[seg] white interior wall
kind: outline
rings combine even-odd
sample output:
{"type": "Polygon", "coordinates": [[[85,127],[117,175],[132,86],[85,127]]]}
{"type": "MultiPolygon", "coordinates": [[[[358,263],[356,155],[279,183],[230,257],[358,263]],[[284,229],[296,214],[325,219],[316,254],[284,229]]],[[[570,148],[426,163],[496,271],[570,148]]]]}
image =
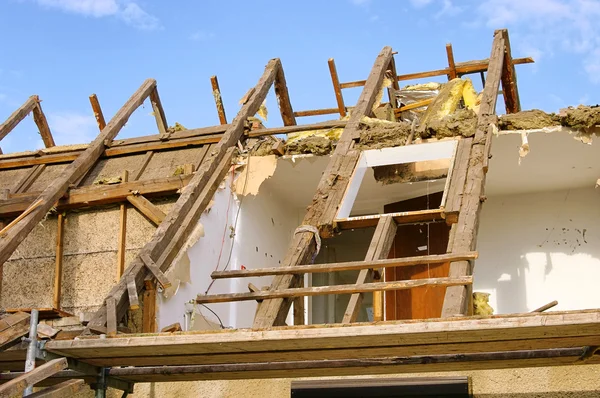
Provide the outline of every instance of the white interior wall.
{"type": "Polygon", "coordinates": [[[570,310],[600,308],[600,296],[597,292],[597,282],[600,276],[600,189],[580,188],[545,192],[489,197],[483,207],[478,238],[479,257],[475,267],[474,290],[491,293],[490,303],[497,313],[517,313],[528,312],[556,299],[560,304],[552,310],[570,310]]]}

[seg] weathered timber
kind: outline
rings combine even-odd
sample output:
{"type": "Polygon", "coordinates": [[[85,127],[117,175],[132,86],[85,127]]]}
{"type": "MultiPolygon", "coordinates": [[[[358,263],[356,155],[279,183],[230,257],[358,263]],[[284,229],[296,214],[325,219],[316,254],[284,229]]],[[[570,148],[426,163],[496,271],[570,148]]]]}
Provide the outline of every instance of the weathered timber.
{"type": "Polygon", "coordinates": [[[458,213],[460,210],[463,192],[468,169],[473,139],[471,138],[463,138],[458,143],[457,150],[454,163],[454,167],[452,173],[445,205],[444,210],[450,213],[458,213]]]}
{"type": "Polygon", "coordinates": [[[0,141],[15,128],[36,106],[38,102],[38,96],[34,95],[28,98],[23,105],[10,115],[6,121],[0,125],[0,141]]]}
{"type": "MultiPolygon", "coordinates": [[[[489,60],[482,60],[478,61],[471,61],[456,63],[456,71],[458,75],[461,75],[488,71],[488,67],[490,62],[489,60]]],[[[439,76],[448,75],[449,71],[449,68],[408,74],[398,75],[397,79],[398,81],[411,80],[439,76]]],[[[345,83],[341,83],[341,89],[364,86],[365,84],[365,80],[361,80],[345,83]]],[[[529,57],[523,58],[513,59],[513,65],[534,63],[533,58],[529,57]]]]}
{"type": "Polygon", "coordinates": [[[521,111],[521,105],[518,91],[516,70],[513,62],[509,37],[507,29],[501,30],[504,40],[504,56],[502,76],[501,80],[502,86],[502,91],[505,103],[506,113],[515,113],[521,111]]]}
{"type": "Polygon", "coordinates": [[[211,76],[210,81],[211,79],[212,92],[215,102],[219,119],[221,125],[227,124],[227,120],[225,112],[221,93],[218,81],[217,76],[211,76]]]}
{"type": "MultiPolygon", "coordinates": [[[[171,286],[171,283],[167,277],[163,273],[159,267],[150,257],[147,253],[140,253],[140,257],[143,262],[146,266],[149,269],[163,289],[166,289],[171,286]]],[[[115,298],[109,297],[107,300],[115,298]]]]}
{"type": "Polygon", "coordinates": [[[23,312],[17,312],[0,319],[0,350],[4,350],[17,342],[21,337],[26,336],[29,330],[30,314],[23,312]]]}
{"type": "Polygon", "coordinates": [[[96,94],[93,94],[89,96],[90,103],[99,129],[101,132],[106,126],[106,124],[104,116],[98,99],[96,94]]]}
{"type": "MultiPolygon", "coordinates": [[[[57,204],[57,210],[62,210],[116,203],[126,201],[128,196],[132,195],[132,192],[148,197],[157,196],[166,196],[175,194],[192,180],[192,175],[186,176],[178,176],[148,180],[126,182],[124,183],[112,185],[92,185],[69,190],[69,194],[66,198],[62,198],[57,204]]],[[[0,216],[4,217],[20,213],[29,207],[39,193],[34,192],[24,194],[14,195],[9,199],[0,202],[0,216]]]]}
{"type": "Polygon", "coordinates": [[[554,307],[554,306],[558,305],[558,301],[555,300],[542,306],[530,312],[535,313],[543,312],[549,309],[554,307]]]}
{"type": "MultiPolygon", "coordinates": [[[[448,248],[448,252],[461,252],[475,250],[481,206],[481,199],[485,182],[484,162],[485,144],[490,122],[497,123],[495,116],[497,95],[500,84],[503,67],[505,42],[503,32],[499,30],[495,32],[488,73],[479,111],[477,129],[472,144],[458,222],[452,226],[448,248]]],[[[466,287],[449,287],[446,291],[442,313],[442,317],[454,316],[458,314],[466,314],[470,312],[469,305],[471,299],[470,289],[466,287]]],[[[470,262],[464,261],[450,263],[449,277],[459,277],[473,274],[470,262]]]]}
{"type": "MultiPolygon", "coordinates": [[[[262,291],[258,292],[238,293],[207,295],[197,295],[196,302],[200,304],[242,301],[251,301],[259,299],[288,298],[293,297],[338,294],[349,294],[382,291],[407,290],[415,287],[428,286],[457,286],[468,285],[472,283],[472,277],[468,276],[466,277],[452,278],[435,278],[401,281],[338,285],[325,286],[262,291]]],[[[343,323],[350,323],[350,320],[343,323]]]]}
{"type": "Polygon", "coordinates": [[[334,59],[330,58],[328,61],[328,64],[331,76],[332,82],[340,116],[341,117],[346,117],[346,108],[345,106],[339,79],[334,59]]]}
{"type": "Polygon", "coordinates": [[[0,385],[0,396],[5,397],[10,397],[19,394],[28,387],[33,385],[53,375],[68,367],[67,358],[57,358],[46,363],[28,372],[24,373],[20,376],[4,384],[0,385]]]}
{"type": "MultiPolygon", "coordinates": [[[[386,214],[393,217],[397,224],[407,224],[424,222],[437,221],[444,219],[451,221],[455,219],[456,212],[444,211],[440,209],[433,209],[431,210],[427,210],[393,213],[386,214]]],[[[358,216],[341,219],[336,219],[334,222],[335,226],[340,230],[347,230],[351,229],[372,227],[376,226],[381,215],[373,215],[369,216],[358,216]]]]}
{"type": "Polygon", "coordinates": [[[156,85],[155,85],[153,90],[150,93],[150,101],[152,105],[153,111],[157,125],[159,133],[159,137],[162,139],[166,139],[170,135],[168,131],[168,124],[156,85]]]}
{"type": "MultiPolygon", "coordinates": [[[[359,157],[359,151],[350,149],[354,142],[360,135],[359,131],[360,121],[363,116],[370,116],[372,109],[382,85],[385,73],[392,58],[392,49],[385,46],[377,58],[364,88],[324,173],[320,181],[312,203],[308,208],[302,224],[316,226],[321,234],[327,237],[333,233],[333,222],[336,213],[359,157]]],[[[278,298],[263,301],[257,311],[254,322],[253,327],[258,328],[269,327],[282,324],[289,311],[291,300],[278,298]]],[[[302,232],[294,235],[282,266],[293,266],[307,263],[311,261],[316,250],[313,234],[309,232],[302,232]]],[[[298,284],[301,278],[297,276],[286,275],[275,277],[271,285],[270,291],[287,289],[298,284]]]]}
{"type": "Polygon", "coordinates": [[[139,180],[148,165],[154,154],[154,151],[147,151],[139,167],[132,176],[131,181],[135,181],[139,180]]]}
{"type": "Polygon", "coordinates": [[[135,279],[132,274],[127,274],[127,288],[129,304],[129,310],[136,310],[140,307],[139,303],[138,292],[136,285],[135,279]]]}
{"type": "Polygon", "coordinates": [[[84,380],[67,380],[65,381],[54,385],[39,391],[29,396],[29,398],[61,398],[66,397],[73,396],[87,387],[87,386],[84,380]]]}
{"type": "Polygon", "coordinates": [[[295,117],[299,117],[318,116],[323,115],[334,114],[339,112],[339,108],[325,108],[321,109],[315,109],[300,111],[295,111],[294,114],[295,117]]]}
{"type": "Polygon", "coordinates": [[[236,270],[220,271],[214,271],[211,275],[212,279],[251,277],[292,274],[317,273],[323,273],[347,271],[353,271],[367,269],[376,269],[392,267],[401,267],[428,264],[436,264],[451,261],[458,261],[475,259],[479,256],[477,252],[467,252],[465,253],[453,253],[438,255],[432,255],[386,259],[378,259],[370,261],[358,261],[333,263],[302,265],[298,265],[290,267],[278,267],[236,270]]]}
{"type": "MultiPolygon", "coordinates": [[[[267,65],[264,72],[248,100],[242,107],[218,143],[213,147],[176,202],[163,222],[159,225],[152,238],[142,249],[139,256],[130,264],[124,273],[134,275],[137,286],[140,290],[147,274],[144,263],[141,258],[157,259],[157,268],[164,269],[170,265],[169,258],[174,258],[175,253],[189,235],[193,227],[205,209],[225,174],[230,169],[230,162],[234,147],[244,133],[244,124],[248,117],[253,116],[259,109],[275,79],[277,69],[281,63],[279,59],[272,59],[267,65]]],[[[126,313],[128,300],[126,279],[122,277],[119,283],[109,293],[108,297],[115,297],[117,301],[118,320],[126,313]]],[[[90,324],[103,326],[107,321],[101,308],[95,315],[90,324]]]]}
{"type": "Polygon", "coordinates": [[[38,129],[43,142],[46,148],[56,146],[52,135],[46,118],[41,106],[39,97],[35,95],[36,99],[36,104],[32,111],[34,121],[38,129]]]}
{"type": "Polygon", "coordinates": [[[154,282],[146,280],[144,283],[145,288],[143,298],[142,321],[142,333],[153,333],[157,331],[156,318],[156,286],[154,282]]]}
{"type": "MultiPolygon", "coordinates": [[[[369,262],[386,258],[388,256],[396,235],[397,227],[395,222],[391,216],[382,216],[379,220],[377,226],[365,257],[365,262],[369,262]]],[[[355,322],[359,314],[359,310],[363,299],[363,293],[354,293],[350,298],[343,318],[342,323],[350,323],[355,322]]],[[[373,279],[373,268],[361,269],[357,278],[356,285],[359,285],[371,282],[373,279]]],[[[381,292],[379,291],[374,291],[373,296],[381,292]]]]}
{"type": "Polygon", "coordinates": [[[29,173],[25,174],[23,178],[19,181],[13,189],[13,193],[21,193],[27,191],[29,188],[41,174],[47,166],[44,164],[39,164],[41,165],[36,165],[32,167],[29,173]]]}
{"type": "Polygon", "coordinates": [[[147,218],[155,225],[157,226],[164,220],[166,216],[164,212],[159,208],[147,199],[142,195],[127,195],[127,201],[132,204],[135,208],[147,218]]]}
{"type": "Polygon", "coordinates": [[[54,279],[53,290],[53,308],[60,309],[61,305],[62,278],[63,270],[63,253],[64,247],[63,243],[65,219],[64,214],[59,212],[57,218],[57,228],[56,243],[55,264],[54,279]]]}
{"type": "Polygon", "coordinates": [[[4,263],[29,233],[46,215],[50,209],[67,191],[70,185],[89,170],[101,156],[105,148],[105,141],[110,142],[117,134],[127,121],[129,117],[142,102],[156,84],[155,80],[149,78],[116,114],[106,127],[88,147],[85,151],[78,156],[76,160],[66,167],[60,175],[40,194],[39,199],[42,204],[31,212],[12,228],[0,240],[0,263],[4,263]]]}
{"type": "Polygon", "coordinates": [[[274,83],[274,89],[277,99],[278,104],[284,125],[287,126],[293,126],[297,125],[292,105],[290,99],[283,68],[280,63],[277,71],[274,83]]]}
{"type": "Polygon", "coordinates": [[[117,326],[118,322],[116,316],[116,300],[111,297],[106,299],[107,323],[107,336],[115,336],[117,333],[117,326]]]}
{"type": "Polygon", "coordinates": [[[449,42],[447,45],[446,43],[446,50],[448,61],[448,80],[456,79],[457,75],[457,73],[452,46],[449,42]]]}

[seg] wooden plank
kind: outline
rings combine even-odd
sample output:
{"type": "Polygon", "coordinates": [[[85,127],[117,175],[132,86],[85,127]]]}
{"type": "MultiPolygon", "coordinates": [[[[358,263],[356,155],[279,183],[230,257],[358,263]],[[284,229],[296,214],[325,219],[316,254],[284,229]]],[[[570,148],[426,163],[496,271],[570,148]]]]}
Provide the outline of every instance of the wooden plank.
{"type": "Polygon", "coordinates": [[[346,109],[344,101],[336,67],[334,59],[330,58],[328,61],[328,64],[331,76],[332,82],[340,116],[341,117],[346,117],[346,109]]]}
{"type": "Polygon", "coordinates": [[[84,152],[79,155],[75,161],[65,168],[62,172],[39,196],[40,206],[35,208],[7,233],[0,241],[0,263],[4,263],[29,233],[46,215],[50,209],[67,191],[69,185],[90,169],[101,156],[105,147],[105,141],[110,142],[120,130],[133,112],[143,101],[156,84],[155,80],[149,78],[133,95],[84,152]]]}
{"type": "Polygon", "coordinates": [[[402,112],[410,110],[415,109],[429,105],[433,100],[433,98],[429,98],[431,99],[427,99],[419,101],[406,105],[404,105],[394,111],[397,117],[402,112]]]}
{"type": "Polygon", "coordinates": [[[129,303],[129,309],[132,310],[136,310],[140,308],[139,301],[136,284],[135,279],[131,274],[127,274],[127,287],[129,303]]]}
{"type": "MultiPolygon", "coordinates": [[[[532,341],[542,342],[547,339],[560,339],[543,347],[548,348],[573,347],[580,346],[576,339],[584,338],[587,344],[600,336],[600,310],[523,314],[516,314],[485,317],[463,317],[451,319],[414,320],[402,321],[387,321],[375,324],[369,323],[360,323],[348,325],[321,325],[280,327],[262,330],[226,330],[191,332],[176,335],[134,335],[109,339],[88,338],[72,341],[51,341],[46,344],[46,350],[61,355],[66,355],[87,360],[94,358],[166,356],[172,355],[229,354],[238,354],[238,362],[243,362],[245,353],[264,354],[279,351],[281,360],[295,357],[304,352],[323,350],[319,355],[324,355],[327,350],[349,349],[344,355],[348,358],[356,357],[363,348],[378,348],[404,347],[409,350],[416,345],[412,355],[441,354],[468,352],[486,352],[499,350],[524,349],[532,341]],[[568,343],[564,342],[566,338],[574,338],[568,343]]],[[[262,361],[259,354],[253,360],[262,361]]],[[[383,350],[377,355],[386,356],[383,350]]],[[[139,361],[138,366],[144,366],[144,362],[139,361]]]]}
{"type": "Polygon", "coordinates": [[[118,323],[116,311],[116,300],[111,297],[106,299],[107,323],[107,336],[116,336],[117,332],[117,325],[118,323]]]}
{"type": "MultiPolygon", "coordinates": [[[[476,61],[469,61],[456,64],[456,71],[458,75],[483,72],[488,70],[489,60],[476,61]]],[[[412,80],[417,79],[439,76],[448,75],[449,73],[449,68],[434,70],[429,71],[398,75],[398,81],[412,80]]],[[[366,81],[364,80],[349,82],[340,84],[341,89],[364,86],[366,81]]],[[[513,59],[513,65],[534,63],[533,58],[529,57],[524,58],[513,59]]]]}
{"type": "Polygon", "coordinates": [[[23,105],[10,115],[6,121],[0,125],[0,141],[8,134],[36,107],[38,99],[37,95],[33,95],[28,98],[23,105]]]}
{"type": "Polygon", "coordinates": [[[289,93],[286,82],[283,68],[280,62],[278,67],[274,83],[274,89],[277,99],[278,104],[284,125],[285,126],[293,126],[297,125],[292,105],[290,100],[289,93]]]}
{"type": "Polygon", "coordinates": [[[21,193],[27,191],[29,188],[42,173],[47,166],[43,164],[39,164],[41,165],[36,165],[32,167],[29,173],[25,174],[23,178],[17,183],[13,189],[13,193],[21,193]]]}
{"type": "Polygon", "coordinates": [[[171,286],[171,283],[167,277],[163,273],[156,263],[151,259],[147,253],[141,252],[140,257],[141,259],[157,280],[163,289],[166,289],[171,286]]]}
{"type": "Polygon", "coordinates": [[[479,256],[477,252],[467,252],[465,253],[453,253],[438,255],[430,255],[410,257],[386,259],[377,259],[370,261],[357,261],[334,263],[299,265],[288,267],[280,267],[248,269],[221,271],[214,271],[211,275],[212,279],[252,277],[293,274],[316,273],[323,273],[347,271],[353,271],[367,269],[376,269],[394,267],[402,267],[426,264],[436,264],[451,261],[458,261],[475,259],[479,256]]]}
{"type": "MultiPolygon", "coordinates": [[[[275,79],[277,69],[280,64],[279,59],[272,59],[267,65],[249,100],[245,103],[217,145],[214,146],[177,201],[172,207],[164,222],[159,225],[152,238],[144,247],[137,258],[130,264],[125,273],[135,275],[136,284],[139,290],[147,273],[142,257],[150,259],[158,258],[157,267],[167,267],[177,251],[185,241],[215,192],[223,177],[230,167],[231,158],[235,146],[244,133],[244,125],[248,117],[253,116],[259,109],[275,79]]],[[[127,309],[127,288],[125,279],[121,278],[119,282],[111,291],[108,296],[117,298],[118,316],[122,317],[127,309]]],[[[105,325],[105,320],[100,310],[89,324],[96,325],[105,325]]]]}
{"type": "Polygon", "coordinates": [[[143,298],[142,325],[142,333],[153,333],[157,331],[156,318],[156,288],[154,283],[150,281],[145,281],[144,285],[145,287],[143,298]]]}
{"type": "MultiPolygon", "coordinates": [[[[406,224],[423,222],[436,221],[444,219],[454,219],[453,214],[447,211],[443,211],[440,209],[434,209],[430,210],[426,210],[406,212],[392,213],[386,214],[393,217],[397,224],[406,224]]],[[[347,230],[351,229],[372,227],[376,226],[381,215],[371,215],[369,216],[359,216],[342,219],[335,219],[335,225],[341,230],[347,230]]]]}
{"type": "MultiPolygon", "coordinates": [[[[486,138],[490,122],[497,123],[495,115],[497,96],[503,68],[505,43],[502,31],[495,31],[487,78],[481,102],[478,119],[478,126],[473,140],[458,222],[452,226],[451,239],[448,245],[448,252],[459,252],[475,250],[483,190],[485,182],[485,173],[483,169],[483,164],[486,138]]],[[[469,305],[471,298],[470,289],[463,287],[449,287],[446,291],[442,313],[442,317],[446,317],[469,313],[473,307],[469,305]]],[[[464,261],[450,263],[449,277],[459,277],[472,274],[471,262],[464,261]]]]}
{"type": "Polygon", "coordinates": [[[84,380],[68,380],[49,387],[35,393],[29,396],[29,398],[60,398],[72,396],[85,389],[87,385],[84,380]]]}
{"type": "Polygon", "coordinates": [[[447,43],[449,44],[446,44],[446,50],[448,61],[448,66],[449,64],[448,71],[448,80],[451,80],[457,78],[457,74],[453,51],[451,43],[447,43]]]}
{"type": "Polygon", "coordinates": [[[513,62],[509,37],[507,29],[502,29],[501,31],[504,39],[504,58],[502,76],[501,80],[502,86],[502,91],[506,109],[506,113],[515,113],[521,111],[520,99],[518,91],[516,71],[513,62]]]}
{"type": "Polygon", "coordinates": [[[459,141],[455,158],[454,165],[445,206],[443,210],[452,213],[457,213],[460,211],[465,182],[468,170],[471,150],[473,139],[471,138],[466,138],[459,141]]]}
{"type": "MultiPolygon", "coordinates": [[[[382,259],[387,258],[395,238],[397,227],[395,222],[391,216],[382,216],[379,220],[365,258],[365,262],[369,262],[382,259]]],[[[354,293],[350,298],[343,317],[342,323],[349,323],[356,322],[363,298],[363,293],[354,293]]],[[[373,278],[373,268],[361,269],[358,275],[356,285],[360,285],[371,282],[373,278]]],[[[374,296],[382,291],[377,291],[372,293],[374,296]]]]}
{"type": "Polygon", "coordinates": [[[99,129],[101,132],[106,126],[106,124],[103,113],[96,94],[93,94],[89,96],[90,103],[99,129]]]}
{"type": "Polygon", "coordinates": [[[154,151],[147,151],[139,167],[136,171],[132,176],[131,181],[135,181],[139,180],[153,156],[154,155],[154,151]]]}
{"type": "MultiPolygon", "coordinates": [[[[116,281],[120,280],[125,268],[126,239],[127,231],[127,206],[124,202],[120,206],[119,231],[117,247],[117,254],[116,281]]],[[[122,183],[126,183],[128,180],[128,170],[123,170],[122,177],[122,183]]]]}
{"type": "Polygon", "coordinates": [[[164,220],[166,216],[164,212],[159,208],[147,199],[142,195],[127,195],[127,201],[133,205],[136,209],[151,221],[154,225],[158,226],[164,220]]]}
{"type": "Polygon", "coordinates": [[[12,380],[4,384],[0,385],[0,396],[8,397],[22,393],[28,386],[32,386],[41,381],[51,376],[68,367],[67,358],[57,358],[31,370],[12,380]]]}
{"type": "MultiPolygon", "coordinates": [[[[259,299],[265,300],[268,299],[337,294],[349,294],[379,291],[386,291],[405,290],[423,286],[459,286],[472,284],[472,277],[468,276],[466,277],[452,278],[433,278],[414,280],[383,282],[326,286],[272,290],[256,292],[207,295],[197,295],[196,302],[200,304],[242,301],[251,301],[259,299]]],[[[351,322],[346,320],[344,323],[351,322]]]]}
{"type": "MultiPolygon", "coordinates": [[[[97,206],[126,201],[128,196],[134,192],[147,197],[175,195],[179,189],[186,186],[191,181],[192,176],[178,176],[148,180],[136,181],[112,185],[92,185],[69,190],[69,196],[60,200],[56,206],[59,211],[62,210],[93,206],[97,206]]],[[[10,199],[4,201],[0,201],[0,216],[6,217],[11,215],[18,214],[28,208],[39,194],[39,191],[30,193],[15,195],[10,199]]]]}
{"type": "Polygon", "coordinates": [[[17,313],[8,315],[8,316],[0,320],[0,350],[4,350],[20,340],[22,337],[27,335],[29,331],[30,315],[23,312],[19,312],[17,313]]]}
{"type": "Polygon", "coordinates": [[[166,139],[170,135],[168,132],[168,125],[167,121],[162,104],[160,99],[156,85],[150,93],[150,100],[152,105],[153,111],[156,121],[159,134],[160,138],[166,139]]]}
{"type": "Polygon", "coordinates": [[[52,135],[46,118],[41,107],[40,100],[38,96],[34,96],[36,97],[36,106],[32,109],[33,117],[35,123],[38,128],[40,135],[45,146],[47,148],[55,146],[55,143],[52,135]]]}
{"type": "Polygon", "coordinates": [[[227,124],[227,120],[225,112],[221,93],[218,82],[217,76],[213,75],[210,79],[211,80],[212,92],[215,102],[219,118],[221,125],[227,124]]]}
{"type": "MultiPolygon", "coordinates": [[[[361,117],[370,115],[383,81],[385,73],[392,57],[392,47],[385,47],[378,56],[363,90],[325,171],[322,176],[312,203],[307,209],[307,212],[301,224],[316,226],[322,236],[328,237],[333,234],[333,221],[339,205],[359,157],[359,151],[349,149],[360,135],[359,130],[361,117]]],[[[311,262],[316,249],[313,234],[309,232],[302,232],[294,235],[286,256],[281,266],[293,266],[311,262]]],[[[278,298],[274,300],[265,300],[257,311],[254,322],[253,327],[258,328],[269,327],[283,323],[291,305],[291,300],[278,298]]],[[[298,283],[299,276],[284,275],[275,277],[271,285],[270,291],[287,289],[298,283]]]]}
{"type": "Polygon", "coordinates": [[[295,117],[299,117],[316,116],[322,115],[335,114],[339,112],[339,108],[326,108],[322,109],[318,109],[299,111],[295,111],[294,114],[295,117]]]}
{"type": "Polygon", "coordinates": [[[530,312],[543,312],[549,309],[554,307],[554,306],[558,305],[558,301],[555,300],[542,306],[530,312]]]}
{"type": "Polygon", "coordinates": [[[56,246],[54,279],[53,290],[53,308],[60,309],[61,307],[62,277],[63,271],[63,256],[64,244],[63,246],[64,226],[65,222],[63,213],[59,212],[57,218],[57,227],[56,246]]]}

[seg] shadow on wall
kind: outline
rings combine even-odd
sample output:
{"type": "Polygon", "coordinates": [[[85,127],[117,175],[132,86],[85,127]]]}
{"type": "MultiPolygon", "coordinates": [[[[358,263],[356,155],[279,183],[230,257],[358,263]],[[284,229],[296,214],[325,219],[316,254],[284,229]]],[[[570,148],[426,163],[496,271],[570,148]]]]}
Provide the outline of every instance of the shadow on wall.
{"type": "Polygon", "coordinates": [[[497,313],[517,313],[528,312],[553,300],[559,300],[559,305],[552,310],[574,310],[600,307],[600,297],[595,292],[594,281],[600,277],[600,208],[598,204],[600,191],[590,188],[490,197],[483,207],[478,240],[479,258],[476,263],[474,290],[491,293],[490,303],[497,313]]]}

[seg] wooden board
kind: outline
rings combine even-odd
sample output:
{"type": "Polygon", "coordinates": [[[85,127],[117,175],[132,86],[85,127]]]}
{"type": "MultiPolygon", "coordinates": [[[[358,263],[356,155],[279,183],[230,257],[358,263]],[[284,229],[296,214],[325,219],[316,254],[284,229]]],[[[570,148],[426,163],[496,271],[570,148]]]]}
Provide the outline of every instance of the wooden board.
{"type": "Polygon", "coordinates": [[[19,394],[29,386],[33,386],[40,381],[45,379],[55,374],[64,369],[68,366],[66,358],[57,358],[46,363],[4,384],[0,385],[0,396],[5,397],[10,397],[14,395],[19,394]]]}

